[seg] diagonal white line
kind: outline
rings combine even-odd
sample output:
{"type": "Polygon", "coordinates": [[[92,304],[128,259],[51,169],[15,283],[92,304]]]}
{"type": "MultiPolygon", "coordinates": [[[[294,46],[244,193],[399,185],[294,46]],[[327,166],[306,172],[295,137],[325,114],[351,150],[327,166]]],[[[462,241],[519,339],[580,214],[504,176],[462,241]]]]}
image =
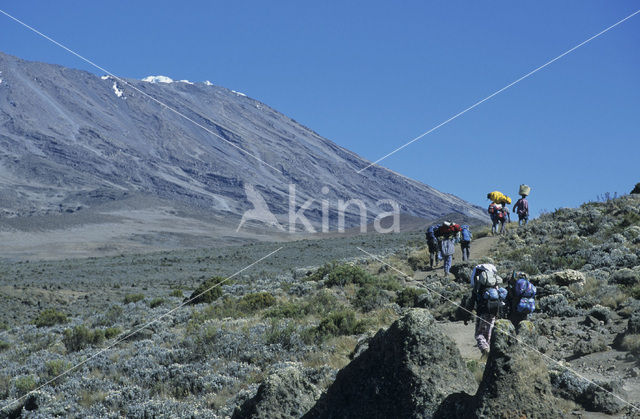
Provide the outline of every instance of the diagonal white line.
{"type": "Polygon", "coordinates": [[[120,82],[172,112],[192,123],[214,136],[218,138],[247,155],[267,166],[279,173],[282,174],[281,170],[267,163],[253,154],[234,144],[223,137],[174,108],[146,93],[125,80],[119,77],[76,52],[39,31],[1,9],[0,10],[1,13],[30,30],[79,58],[94,67],[102,71],[120,82]]]}
{"type": "Polygon", "coordinates": [[[535,69],[495,92],[458,113],[427,131],[373,162],[356,172],[360,173],[383,160],[422,138],[432,132],[443,126],[495,96],[506,90],[556,61],[584,45],[622,23],[639,13],[640,13],[640,9],[631,14],[593,36],[570,49],[535,69]]]}
{"type": "Polygon", "coordinates": [[[281,250],[284,247],[281,247],[266,255],[243,268],[223,280],[197,295],[192,297],[188,300],[183,302],[174,308],[155,318],[138,328],[124,336],[117,338],[110,344],[84,360],[69,368],[53,378],[22,396],[1,407],[0,412],[8,408],[8,407],[25,398],[30,394],[48,385],[67,374],[90,361],[111,348],[134,335],[163,318],[171,314],[197,298],[234,277],[264,260],[281,250]]]}
{"type": "MultiPolygon", "coordinates": [[[[571,372],[580,378],[593,385],[605,392],[616,398],[633,409],[640,412],[640,408],[594,382],[580,374],[568,366],[564,365],[545,354],[518,338],[517,336],[500,329],[494,329],[514,339],[524,346],[536,352],[550,361],[571,372]]],[[[488,324],[488,322],[464,307],[438,292],[425,284],[416,284],[425,288],[431,292],[437,295],[441,298],[451,303],[477,319],[488,324]]],[[[376,256],[366,251],[359,247],[356,248],[363,252],[363,253],[389,267],[411,281],[415,281],[412,277],[408,275],[376,256]]]]}

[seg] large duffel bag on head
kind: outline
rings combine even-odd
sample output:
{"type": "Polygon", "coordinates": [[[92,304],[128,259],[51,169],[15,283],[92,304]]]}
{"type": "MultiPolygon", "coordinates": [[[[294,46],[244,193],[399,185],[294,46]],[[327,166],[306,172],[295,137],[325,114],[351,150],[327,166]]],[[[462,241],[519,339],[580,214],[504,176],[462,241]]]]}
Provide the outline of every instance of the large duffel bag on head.
{"type": "Polygon", "coordinates": [[[524,184],[521,184],[519,188],[519,195],[524,196],[528,196],[530,193],[531,189],[528,185],[524,184]]]}

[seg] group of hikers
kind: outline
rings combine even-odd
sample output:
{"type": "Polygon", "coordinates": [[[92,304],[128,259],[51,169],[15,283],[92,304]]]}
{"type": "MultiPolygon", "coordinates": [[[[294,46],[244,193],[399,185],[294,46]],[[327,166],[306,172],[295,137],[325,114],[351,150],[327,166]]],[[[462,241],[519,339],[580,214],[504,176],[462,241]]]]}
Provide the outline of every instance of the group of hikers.
{"type": "MultiPolygon", "coordinates": [[[[483,357],[488,356],[491,334],[497,317],[508,318],[516,325],[527,318],[535,309],[535,300],[536,288],[530,282],[525,272],[513,272],[505,288],[494,264],[484,263],[475,266],[470,277],[471,295],[464,299],[461,307],[465,313],[465,325],[476,308],[475,339],[483,357]]],[[[469,225],[459,225],[451,221],[446,221],[441,224],[432,225],[427,229],[426,234],[431,270],[437,265],[439,260],[443,260],[444,277],[449,276],[456,243],[460,243],[463,261],[469,261],[471,243],[473,236],[469,225]]],[[[488,209],[492,222],[492,234],[502,234],[505,230],[504,222],[510,222],[510,213],[507,205],[511,203],[511,199],[498,191],[488,193],[487,198],[492,201],[488,209]]],[[[513,207],[513,212],[517,214],[519,225],[526,225],[529,218],[529,205],[527,199],[531,188],[526,185],[520,185],[519,193],[521,197],[513,207]]]]}
{"type": "Polygon", "coordinates": [[[522,321],[527,319],[530,314],[535,310],[535,303],[536,287],[530,282],[526,273],[514,271],[504,289],[503,280],[498,274],[495,265],[486,263],[475,266],[470,277],[471,295],[462,302],[464,320],[465,326],[472,314],[474,307],[476,312],[475,330],[474,334],[477,345],[481,352],[482,357],[486,359],[489,352],[491,335],[496,319],[500,317],[508,319],[516,326],[522,321]]]}
{"type": "Polygon", "coordinates": [[[433,269],[437,264],[439,260],[443,260],[443,262],[445,276],[449,274],[455,249],[455,244],[460,243],[462,254],[462,261],[469,261],[472,236],[471,228],[467,225],[459,225],[450,221],[445,221],[444,223],[432,225],[427,229],[426,238],[429,250],[430,266],[433,269]]]}
{"type": "MultiPolygon", "coordinates": [[[[492,201],[488,208],[488,212],[492,222],[492,234],[503,234],[505,230],[505,222],[511,222],[509,209],[507,205],[511,204],[511,198],[497,191],[488,193],[486,197],[492,201]],[[498,224],[501,227],[498,229],[498,224]]],[[[518,215],[518,221],[519,225],[526,225],[529,218],[529,205],[527,199],[531,188],[527,185],[520,185],[519,193],[521,197],[514,205],[512,211],[518,215]]]]}

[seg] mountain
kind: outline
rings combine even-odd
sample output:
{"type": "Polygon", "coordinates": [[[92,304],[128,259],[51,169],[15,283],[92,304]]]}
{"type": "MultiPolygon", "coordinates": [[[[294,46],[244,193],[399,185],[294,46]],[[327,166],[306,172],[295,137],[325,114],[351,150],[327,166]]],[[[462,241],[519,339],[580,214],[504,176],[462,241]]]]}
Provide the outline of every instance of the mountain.
{"type": "MultiPolygon", "coordinates": [[[[55,65],[26,61],[0,53],[0,204],[3,241],[23,241],[24,234],[32,234],[29,244],[48,242],[55,248],[80,246],[77,252],[100,243],[110,243],[104,251],[119,249],[125,243],[160,248],[198,245],[217,237],[229,241],[259,237],[284,237],[289,229],[290,202],[295,202],[294,211],[310,200],[302,213],[310,225],[298,218],[296,231],[321,230],[323,217],[333,231],[338,227],[338,201],[359,200],[366,209],[366,223],[371,223],[378,214],[392,208],[376,204],[381,200],[397,201],[401,214],[428,220],[449,216],[487,221],[483,210],[454,196],[377,166],[357,174],[368,162],[264,104],[241,93],[206,83],[192,83],[155,75],[141,80],[117,79],[55,65]],[[242,214],[256,205],[255,199],[266,204],[268,211],[275,215],[270,225],[250,219],[236,232],[242,214]],[[56,231],[61,234],[45,238],[56,231]]],[[[345,212],[345,228],[360,225],[360,208],[350,204],[345,212]]]]}

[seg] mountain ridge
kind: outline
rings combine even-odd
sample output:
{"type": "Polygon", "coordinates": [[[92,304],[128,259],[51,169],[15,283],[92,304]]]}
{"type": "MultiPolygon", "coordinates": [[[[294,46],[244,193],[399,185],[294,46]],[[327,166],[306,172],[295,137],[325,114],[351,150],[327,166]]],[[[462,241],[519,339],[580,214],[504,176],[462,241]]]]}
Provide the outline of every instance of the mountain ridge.
{"type": "MultiPolygon", "coordinates": [[[[229,219],[230,226],[238,221],[241,214],[253,207],[244,193],[245,184],[253,186],[282,225],[288,225],[292,184],[295,188],[294,211],[310,201],[303,215],[316,230],[322,226],[324,202],[329,204],[329,227],[334,230],[338,224],[338,202],[356,199],[366,208],[366,223],[372,222],[378,214],[390,210],[376,205],[382,200],[396,201],[401,213],[429,220],[453,213],[487,222],[485,211],[458,198],[384,168],[373,166],[361,175],[355,172],[368,164],[366,160],[263,103],[240,93],[208,83],[180,81],[157,83],[102,76],[57,65],[25,61],[0,52],[0,210],[5,218],[66,213],[98,209],[101,204],[147,194],[168,202],[211,212],[229,219]],[[258,162],[255,157],[280,171],[258,162]],[[197,123],[189,122],[176,111],[197,123]]],[[[346,228],[360,224],[360,208],[352,204],[344,211],[346,228]]]]}

